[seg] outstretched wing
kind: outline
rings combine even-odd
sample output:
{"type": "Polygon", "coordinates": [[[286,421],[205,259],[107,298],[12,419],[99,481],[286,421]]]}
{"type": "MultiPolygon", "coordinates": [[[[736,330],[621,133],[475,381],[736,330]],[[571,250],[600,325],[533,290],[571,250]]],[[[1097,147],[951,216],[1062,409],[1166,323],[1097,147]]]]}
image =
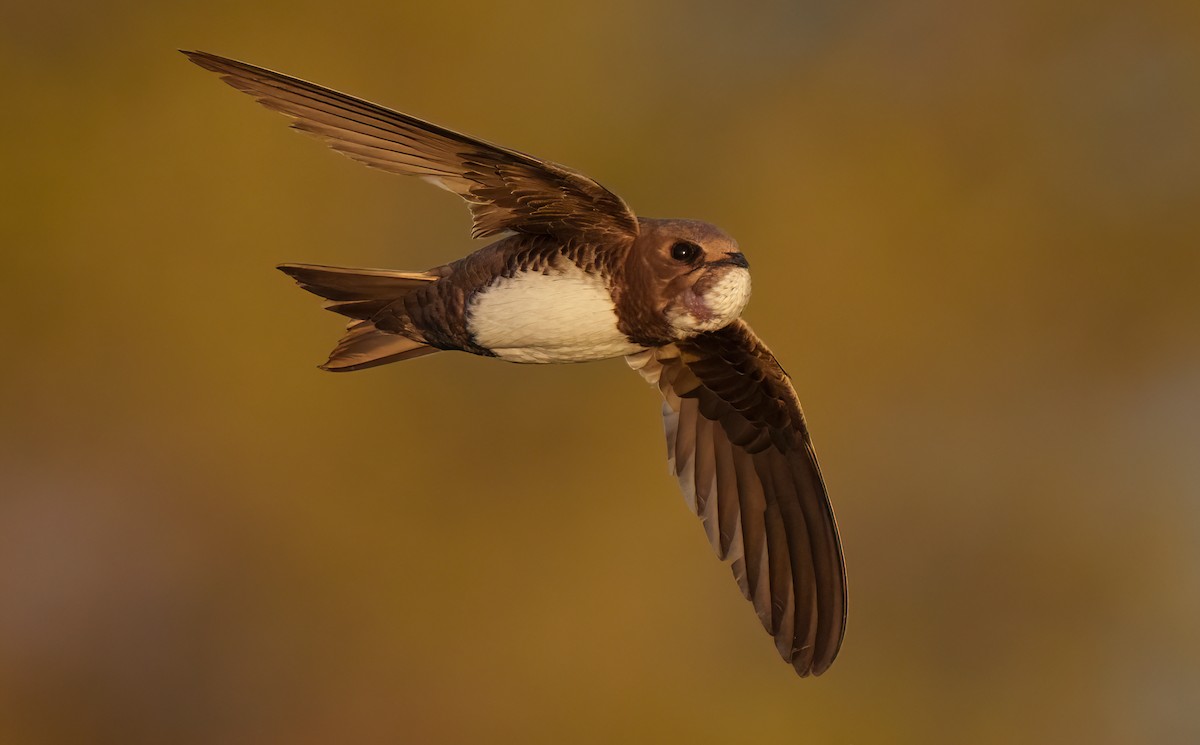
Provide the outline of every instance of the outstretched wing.
{"type": "Polygon", "coordinates": [[[780,655],[802,676],[822,674],[836,658],[844,633],[846,610],[845,571],[836,524],[796,394],[784,370],[747,324],[739,320],[726,328],[627,357],[630,365],[661,390],[670,467],[678,478],[689,506],[701,519],[718,557],[732,560],[733,573],[745,597],[752,601],[762,624],[774,638],[780,655]]]}
{"type": "Polygon", "coordinates": [[[568,168],[478,140],[407,115],[296,78],[204,52],[183,51],[197,65],[217,73],[232,86],[255,97],[262,105],[294,118],[293,127],[319,137],[336,150],[367,165],[398,174],[417,176],[463,197],[474,217],[474,237],[484,237],[508,231],[549,235],[565,241],[583,236],[594,241],[630,240],[638,234],[638,221],[624,201],[591,179],[568,168]]]}

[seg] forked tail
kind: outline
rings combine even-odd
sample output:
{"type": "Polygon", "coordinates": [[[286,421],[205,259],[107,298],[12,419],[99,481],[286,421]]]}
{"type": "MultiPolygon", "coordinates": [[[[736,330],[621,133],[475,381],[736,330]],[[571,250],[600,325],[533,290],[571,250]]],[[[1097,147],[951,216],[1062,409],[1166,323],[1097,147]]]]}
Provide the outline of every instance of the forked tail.
{"type": "Polygon", "coordinates": [[[415,290],[439,278],[432,274],[294,264],[285,264],[277,268],[292,277],[304,289],[326,299],[325,308],[353,319],[322,369],[338,372],[360,370],[380,365],[423,356],[440,350],[426,344],[420,339],[378,329],[371,320],[380,311],[415,290]]]}

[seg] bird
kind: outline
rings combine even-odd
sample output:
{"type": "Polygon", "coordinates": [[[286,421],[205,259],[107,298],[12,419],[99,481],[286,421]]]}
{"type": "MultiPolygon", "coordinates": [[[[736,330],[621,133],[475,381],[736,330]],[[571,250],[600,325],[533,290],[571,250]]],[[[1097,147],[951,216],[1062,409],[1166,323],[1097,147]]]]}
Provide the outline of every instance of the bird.
{"type": "Polygon", "coordinates": [[[295,77],[205,52],[181,50],[191,61],[290,120],[292,126],[368,167],[423,179],[466,200],[473,222],[472,237],[495,240],[464,257],[424,271],[399,271],[288,263],[277,267],[304,289],[324,299],[325,308],[349,319],[348,328],[321,368],[338,372],[355,371],[451,350],[525,364],[575,363],[621,357],[660,393],[669,467],[719,559],[729,561],[737,584],[783,658],[802,677],[824,673],[840,651],[846,628],[846,573],[837,525],[799,400],[789,376],[768,347],[741,317],[751,292],[749,262],[736,241],[715,225],[696,220],[639,217],[620,197],[581,173],[295,77]]]}

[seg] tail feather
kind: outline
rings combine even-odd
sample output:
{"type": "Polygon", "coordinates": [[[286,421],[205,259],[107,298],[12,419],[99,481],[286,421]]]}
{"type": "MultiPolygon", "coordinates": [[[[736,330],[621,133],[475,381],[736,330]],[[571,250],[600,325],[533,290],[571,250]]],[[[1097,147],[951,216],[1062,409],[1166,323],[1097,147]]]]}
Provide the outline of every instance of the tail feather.
{"type": "Polygon", "coordinates": [[[400,272],[385,270],[347,268],[297,264],[285,264],[277,267],[293,278],[304,289],[326,299],[326,309],[357,320],[348,326],[348,331],[330,354],[329,360],[320,368],[331,371],[353,371],[431,354],[439,349],[426,345],[418,333],[404,335],[378,329],[370,320],[380,311],[415,290],[439,278],[437,274],[400,272]]]}
{"type": "Polygon", "coordinates": [[[383,298],[377,299],[346,301],[327,301],[324,305],[325,309],[353,319],[362,320],[370,320],[395,300],[395,298],[383,298]]]}
{"type": "Polygon", "coordinates": [[[354,371],[424,356],[440,350],[410,338],[378,330],[369,320],[352,324],[331,353],[327,362],[319,367],[324,370],[336,372],[354,371]]]}
{"type": "Polygon", "coordinates": [[[425,284],[438,279],[437,275],[426,273],[403,272],[374,269],[363,269],[300,264],[281,264],[278,268],[293,278],[304,289],[326,299],[335,301],[396,299],[425,284]]]}

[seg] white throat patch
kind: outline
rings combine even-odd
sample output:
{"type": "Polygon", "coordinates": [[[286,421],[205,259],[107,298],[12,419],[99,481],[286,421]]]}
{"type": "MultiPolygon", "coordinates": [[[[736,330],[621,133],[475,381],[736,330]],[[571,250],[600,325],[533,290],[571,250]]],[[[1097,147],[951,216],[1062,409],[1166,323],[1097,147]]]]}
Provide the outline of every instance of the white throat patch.
{"type": "Polygon", "coordinates": [[[748,302],[751,292],[751,281],[750,272],[742,267],[726,271],[703,295],[694,299],[703,306],[698,313],[687,307],[686,302],[671,311],[669,319],[672,325],[683,334],[711,331],[723,328],[738,318],[748,302]]]}
{"type": "Polygon", "coordinates": [[[473,297],[467,308],[467,326],[476,343],[490,350],[503,360],[526,363],[553,363],[591,361],[627,355],[640,350],[640,346],[631,343],[617,328],[617,318],[611,294],[602,277],[585,272],[568,259],[562,258],[544,271],[528,271],[499,279],[473,297]]]}

